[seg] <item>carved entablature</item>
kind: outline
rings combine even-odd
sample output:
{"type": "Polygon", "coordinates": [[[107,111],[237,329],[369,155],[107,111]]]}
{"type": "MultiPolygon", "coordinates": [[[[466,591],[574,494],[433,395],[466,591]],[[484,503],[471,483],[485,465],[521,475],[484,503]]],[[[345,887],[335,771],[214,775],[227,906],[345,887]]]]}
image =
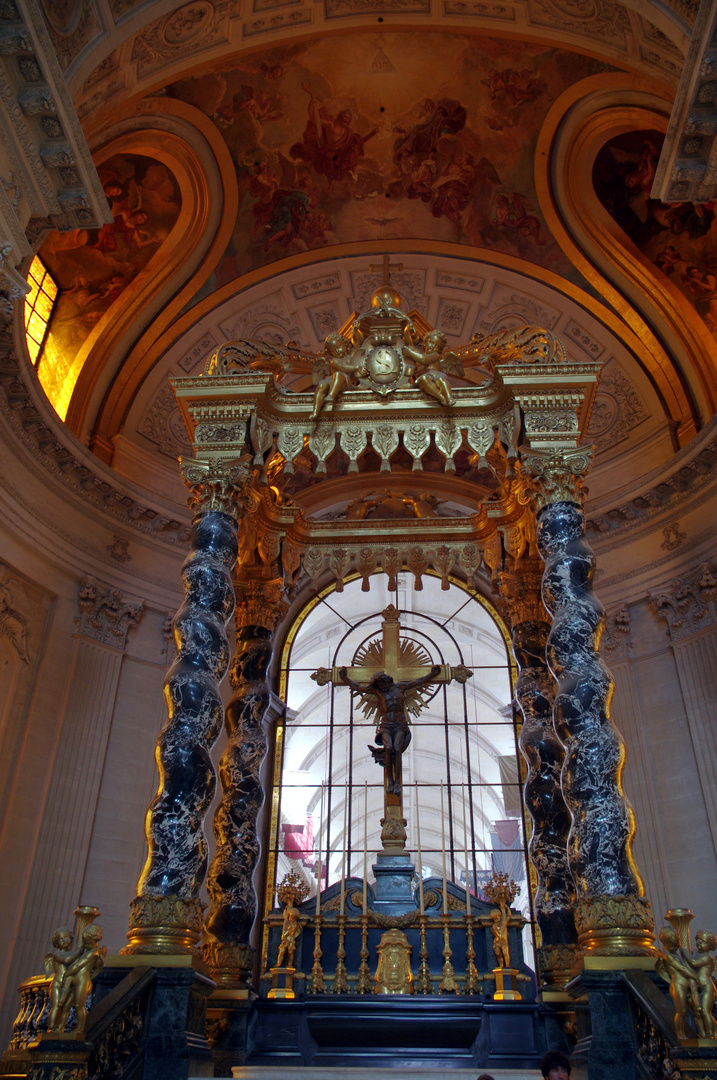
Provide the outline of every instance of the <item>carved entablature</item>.
{"type": "Polygon", "coordinates": [[[683,578],[675,578],[667,588],[650,594],[649,600],[658,615],[667,621],[669,637],[673,642],[712,627],[717,623],[717,570],[706,561],[690,574],[683,578]]]}
{"type": "MultiPolygon", "coordinates": [[[[531,506],[563,498],[578,499],[591,455],[577,446],[588,421],[600,369],[597,362],[572,362],[558,337],[533,326],[473,339],[468,346],[449,351],[443,334],[400,310],[400,298],[388,286],[376,291],[369,309],[329,336],[321,353],[313,355],[293,345],[278,347],[251,341],[231,341],[215,350],[202,376],[172,380],[179,407],[202,469],[240,460],[250,479],[251,505],[245,505],[239,558],[242,574],[268,580],[282,572],[289,598],[303,579],[320,588],[333,578],[339,590],[350,575],[359,574],[367,591],[372,573],[383,570],[394,590],[399,572],[411,572],[418,590],[425,574],[435,573],[446,589],[453,573],[475,582],[536,554],[531,506]],[[423,472],[445,471],[446,497],[433,505],[420,480],[423,472]],[[293,390],[298,378],[313,373],[314,390],[293,390]],[[260,543],[272,536],[273,551],[260,550],[260,543]],[[333,507],[330,519],[315,508],[333,507]]],[[[191,474],[202,507],[210,496],[204,480],[191,474]]],[[[210,499],[228,504],[236,497],[220,486],[210,499]]],[[[182,459],[186,483],[192,462],[182,459]]]]}

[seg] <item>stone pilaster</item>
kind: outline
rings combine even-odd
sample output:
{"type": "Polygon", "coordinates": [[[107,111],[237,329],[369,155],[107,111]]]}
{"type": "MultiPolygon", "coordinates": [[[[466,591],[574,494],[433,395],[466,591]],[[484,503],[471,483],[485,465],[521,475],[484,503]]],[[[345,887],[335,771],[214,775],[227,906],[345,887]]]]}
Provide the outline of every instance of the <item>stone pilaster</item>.
{"type": "Polygon", "coordinates": [[[651,951],[652,919],[631,850],[635,826],[634,815],[620,785],[625,751],[623,739],[610,720],[610,705],[614,689],[613,678],[598,652],[605,621],[604,611],[592,588],[596,559],[585,537],[582,478],[591,463],[589,451],[556,448],[542,453],[526,452],[522,464],[532,481],[539,550],[545,564],[542,585],[543,600],[553,619],[547,642],[547,660],[558,685],[553,709],[555,730],[566,752],[562,772],[562,792],[572,819],[567,856],[576,891],[576,918],[579,940],[585,952],[632,955],[651,951]]]}
{"type": "Polygon", "coordinates": [[[546,644],[550,627],[549,618],[540,596],[541,569],[539,561],[525,559],[496,575],[496,583],[510,622],[513,652],[519,670],[514,696],[524,718],[518,744],[528,766],[523,797],[532,819],[533,828],[528,850],[537,878],[534,909],[542,943],[538,954],[541,982],[549,987],[563,987],[569,978],[576,956],[576,933],[572,908],[575,892],[568,863],[567,844],[571,821],[561,790],[561,772],[565,752],[553,729],[553,709],[555,682],[546,661],[546,644]]]}
{"type": "Polygon", "coordinates": [[[23,899],[16,946],[7,984],[12,987],[33,970],[55,927],[67,922],[80,897],[87,867],[88,855],[128,634],[141,617],[143,604],[127,599],[118,591],[89,578],[79,586],[76,627],[65,687],[58,687],[57,748],[42,811],[42,822],[28,887],[23,899]]]}
{"type": "Polygon", "coordinates": [[[257,899],[252,880],[259,854],[259,842],[256,830],[257,818],[265,799],[259,774],[267,749],[267,723],[276,709],[277,700],[271,692],[267,676],[274,643],[274,631],[286,612],[283,578],[246,579],[237,582],[236,651],[229,671],[233,694],[226,711],[227,745],[220,760],[219,771],[222,787],[222,801],[214,816],[216,853],[209,870],[207,885],[211,902],[205,925],[204,956],[217,983],[222,987],[245,988],[251,976],[254,954],[250,938],[257,911],[257,899]]]}
{"type": "Polygon", "coordinates": [[[178,953],[198,951],[202,920],[199,894],[206,872],[208,850],[202,822],[214,794],[216,777],[209,753],[221,729],[224,712],[219,686],[230,661],[226,627],[235,603],[231,574],[237,555],[237,514],[246,505],[251,477],[242,461],[182,461],[183,480],[191,490],[190,505],[195,512],[191,537],[191,551],[181,571],[185,598],[173,621],[177,655],[165,678],[164,693],[169,717],[157,740],[156,756],[161,783],[146,818],[147,859],[138,884],[138,895],[131,905],[129,943],[124,951],[138,953],[178,953]]]}

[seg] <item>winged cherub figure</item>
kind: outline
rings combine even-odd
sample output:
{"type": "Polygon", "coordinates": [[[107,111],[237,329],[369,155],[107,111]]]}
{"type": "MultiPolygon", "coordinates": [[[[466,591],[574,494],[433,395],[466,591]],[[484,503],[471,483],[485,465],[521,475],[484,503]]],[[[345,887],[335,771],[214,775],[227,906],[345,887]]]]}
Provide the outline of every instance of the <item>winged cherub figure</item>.
{"type": "Polygon", "coordinates": [[[433,330],[424,337],[421,347],[410,345],[403,345],[403,354],[415,362],[413,381],[415,385],[447,407],[454,404],[453,392],[444,372],[461,376],[464,374],[462,365],[455,353],[446,349],[447,341],[445,334],[439,330],[433,330]]]}
{"type": "Polygon", "coordinates": [[[350,387],[355,379],[365,375],[365,355],[360,346],[354,346],[349,339],[337,331],[327,337],[324,344],[324,353],[330,365],[330,374],[320,380],[315,391],[313,407],[310,419],[317,420],[323,406],[327,400],[332,408],[340,396],[350,387]]]}

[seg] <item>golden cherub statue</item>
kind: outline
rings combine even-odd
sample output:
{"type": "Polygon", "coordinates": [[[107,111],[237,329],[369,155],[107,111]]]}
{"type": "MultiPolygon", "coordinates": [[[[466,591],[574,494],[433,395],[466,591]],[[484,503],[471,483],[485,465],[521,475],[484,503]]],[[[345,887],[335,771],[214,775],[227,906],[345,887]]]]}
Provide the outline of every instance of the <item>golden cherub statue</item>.
{"type": "Polygon", "coordinates": [[[492,878],[484,887],[485,894],[491,902],[498,905],[497,909],[492,910],[490,914],[493,940],[493,950],[496,957],[496,968],[511,968],[509,949],[508,932],[509,909],[510,905],[520,891],[520,887],[503,872],[495,872],[492,878]]]}
{"type": "Polygon", "coordinates": [[[64,1024],[60,1027],[61,1002],[63,983],[66,973],[71,964],[80,956],[82,949],[81,944],[72,950],[72,935],[68,927],[62,926],[55,931],[52,939],[53,951],[45,956],[45,967],[47,975],[53,976],[49,991],[50,1010],[46,1029],[50,1032],[59,1030],[64,1032],[64,1024]]]}
{"type": "Polygon", "coordinates": [[[283,879],[277,890],[277,896],[280,902],[284,903],[284,908],[282,930],[275,967],[282,967],[293,968],[297,943],[303,928],[299,911],[295,905],[301,903],[308,895],[309,891],[308,887],[297,875],[294,871],[290,871],[283,879]]]}
{"type": "Polygon", "coordinates": [[[710,953],[717,948],[717,937],[710,931],[700,930],[695,934],[696,954],[692,955],[684,948],[680,948],[680,955],[684,963],[696,978],[698,995],[696,1004],[695,1017],[699,1031],[701,1025],[700,1036],[712,1039],[717,1038],[717,1026],[713,1014],[715,999],[715,985],[712,977],[715,961],[710,953]]]}
{"type": "Polygon", "coordinates": [[[339,332],[335,332],[327,336],[324,345],[324,356],[330,367],[330,374],[319,380],[315,392],[311,420],[316,420],[326,401],[332,407],[343,393],[350,388],[356,379],[365,374],[365,355],[360,345],[353,345],[351,341],[339,332]]]}
{"type": "Polygon", "coordinates": [[[447,338],[441,330],[433,330],[424,337],[421,347],[410,345],[403,345],[403,355],[414,361],[416,365],[411,378],[415,385],[447,407],[453,405],[455,400],[451,386],[443,372],[447,370],[455,374],[463,374],[462,366],[455,353],[447,350],[447,338]]]}
{"type": "Polygon", "coordinates": [[[699,1036],[704,1038],[704,1026],[699,1005],[697,982],[692,971],[684,964],[680,955],[679,936],[673,928],[663,927],[659,935],[664,951],[660,953],[655,964],[655,969],[670,985],[670,993],[675,1009],[674,1024],[678,1039],[685,1040],[685,1019],[688,1011],[692,1010],[699,1036]]]}
{"type": "Polygon", "coordinates": [[[58,941],[58,952],[53,955],[53,964],[56,964],[55,975],[50,991],[51,1011],[48,1021],[48,1032],[64,1032],[71,1007],[75,1008],[77,1023],[73,1033],[77,1038],[83,1035],[87,1020],[86,1003],[95,977],[103,967],[107,951],[106,947],[98,945],[102,937],[102,928],[92,922],[81,930],[79,948],[70,953],[60,946],[69,939],[69,932],[64,928],[59,929],[53,938],[53,945],[58,941]],[[75,957],[68,963],[64,957],[75,957]]]}

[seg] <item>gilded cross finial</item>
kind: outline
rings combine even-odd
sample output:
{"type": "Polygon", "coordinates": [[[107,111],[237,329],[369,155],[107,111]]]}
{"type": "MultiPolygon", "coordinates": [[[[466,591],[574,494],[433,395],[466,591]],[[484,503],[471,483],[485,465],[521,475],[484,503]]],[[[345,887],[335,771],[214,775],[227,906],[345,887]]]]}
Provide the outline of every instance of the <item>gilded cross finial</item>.
{"type": "Polygon", "coordinates": [[[369,272],[376,273],[382,272],[383,276],[382,284],[385,286],[389,285],[390,279],[390,274],[392,270],[399,271],[403,271],[404,267],[402,261],[393,265],[390,261],[390,256],[384,254],[381,265],[369,264],[369,272]]]}

